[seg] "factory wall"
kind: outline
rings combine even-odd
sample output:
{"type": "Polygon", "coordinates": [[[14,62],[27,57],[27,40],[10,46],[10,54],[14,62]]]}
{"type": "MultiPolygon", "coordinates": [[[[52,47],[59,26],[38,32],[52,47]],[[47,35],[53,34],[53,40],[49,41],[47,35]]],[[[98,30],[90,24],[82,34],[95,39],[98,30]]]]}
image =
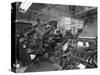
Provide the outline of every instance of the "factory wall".
{"type": "Polygon", "coordinates": [[[85,37],[96,37],[97,35],[97,20],[96,19],[94,20],[93,21],[88,23],[85,27],[83,31],[80,36],[85,37]]]}

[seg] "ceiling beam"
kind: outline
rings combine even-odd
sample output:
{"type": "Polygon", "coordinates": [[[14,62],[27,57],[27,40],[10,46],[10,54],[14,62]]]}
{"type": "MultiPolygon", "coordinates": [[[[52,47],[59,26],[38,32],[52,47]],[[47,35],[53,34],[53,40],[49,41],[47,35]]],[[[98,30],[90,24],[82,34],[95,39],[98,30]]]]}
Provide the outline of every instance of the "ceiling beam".
{"type": "Polygon", "coordinates": [[[85,15],[90,11],[98,9],[95,7],[93,8],[86,8],[86,9],[75,14],[74,16],[81,17],[85,15]]]}

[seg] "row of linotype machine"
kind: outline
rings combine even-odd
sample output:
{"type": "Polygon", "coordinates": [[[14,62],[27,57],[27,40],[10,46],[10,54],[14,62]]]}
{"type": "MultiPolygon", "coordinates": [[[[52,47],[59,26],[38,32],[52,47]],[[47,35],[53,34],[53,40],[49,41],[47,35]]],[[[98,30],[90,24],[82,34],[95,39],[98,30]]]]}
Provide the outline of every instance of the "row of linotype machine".
{"type": "MultiPolygon", "coordinates": [[[[73,23],[71,25],[67,25],[67,27],[66,28],[63,24],[62,26],[58,24],[60,22],[56,20],[51,20],[47,22],[43,23],[40,18],[37,18],[36,23],[37,21],[36,25],[29,25],[29,27],[20,27],[20,23],[16,22],[17,27],[16,36],[17,55],[16,64],[16,69],[18,69],[26,67],[31,68],[33,65],[33,69],[30,71],[33,71],[34,67],[39,68],[42,66],[42,71],[44,66],[45,67],[47,66],[49,70],[49,67],[53,66],[53,69],[51,70],[65,70],[78,69],[93,68],[97,68],[97,36],[92,37],[84,36],[86,37],[81,37],[82,33],[83,35],[84,30],[87,26],[86,23],[88,23],[88,19],[84,20],[84,22],[82,26],[78,25],[78,26],[73,23]],[[25,32],[20,32],[19,33],[20,29],[24,29],[25,32]],[[42,64],[44,65],[41,65],[42,64]]],[[[92,13],[89,12],[88,13],[87,12],[83,18],[87,17],[89,18],[90,16],[88,15],[92,13]]],[[[73,21],[71,22],[75,22],[75,20],[71,20],[73,21]]],[[[41,71],[40,69],[36,71],[41,71]]],[[[93,32],[89,32],[90,34],[93,32]]],[[[90,15],[92,16],[94,14],[90,15]]],[[[45,71],[48,69],[44,70],[45,71]]],[[[75,19],[75,15],[74,18],[75,19]]],[[[90,21],[91,23],[91,20],[90,21]]],[[[22,26],[22,23],[21,24],[22,26]]]]}

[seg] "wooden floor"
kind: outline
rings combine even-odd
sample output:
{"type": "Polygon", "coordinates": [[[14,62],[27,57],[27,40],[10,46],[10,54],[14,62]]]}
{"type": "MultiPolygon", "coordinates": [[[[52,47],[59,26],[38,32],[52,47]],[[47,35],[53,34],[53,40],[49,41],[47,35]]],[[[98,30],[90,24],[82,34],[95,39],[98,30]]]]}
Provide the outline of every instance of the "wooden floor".
{"type": "Polygon", "coordinates": [[[48,62],[42,62],[40,65],[36,66],[32,65],[28,66],[28,67],[25,72],[35,72],[48,71],[54,71],[58,69],[60,70],[61,68],[59,65],[50,63],[48,62]]]}

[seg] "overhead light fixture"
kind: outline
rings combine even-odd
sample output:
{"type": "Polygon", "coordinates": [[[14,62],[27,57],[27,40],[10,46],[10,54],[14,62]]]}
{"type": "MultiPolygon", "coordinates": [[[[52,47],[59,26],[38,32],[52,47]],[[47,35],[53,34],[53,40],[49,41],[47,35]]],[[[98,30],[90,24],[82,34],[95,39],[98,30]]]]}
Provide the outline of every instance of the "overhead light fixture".
{"type": "Polygon", "coordinates": [[[19,9],[21,9],[18,11],[25,13],[31,5],[32,3],[33,2],[28,2],[28,0],[24,1],[26,2],[22,2],[19,9]]]}

